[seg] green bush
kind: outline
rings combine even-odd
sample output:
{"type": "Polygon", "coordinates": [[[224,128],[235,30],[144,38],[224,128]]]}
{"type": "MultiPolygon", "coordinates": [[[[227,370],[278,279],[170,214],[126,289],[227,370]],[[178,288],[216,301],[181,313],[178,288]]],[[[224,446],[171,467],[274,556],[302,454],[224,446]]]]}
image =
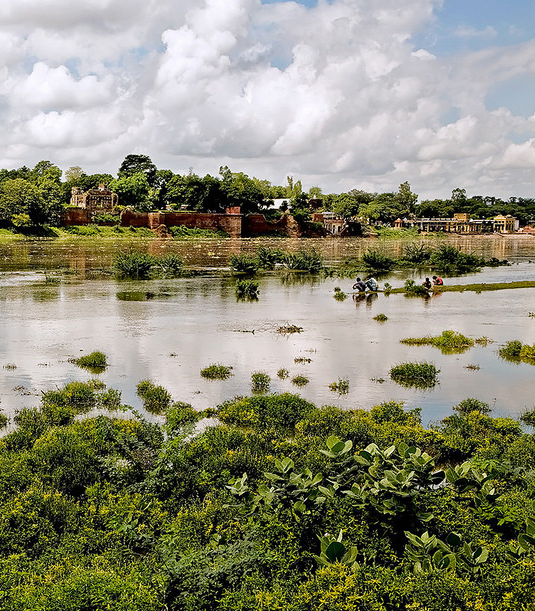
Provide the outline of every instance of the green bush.
{"type": "Polygon", "coordinates": [[[156,263],[156,258],[144,252],[132,252],[130,253],[118,253],[115,258],[113,266],[117,274],[122,278],[137,279],[144,279],[148,278],[152,268],[156,263]]]}
{"type": "Polygon", "coordinates": [[[200,373],[201,377],[208,379],[214,379],[225,380],[232,376],[232,367],[219,364],[212,364],[202,369],[200,373]]]}
{"type": "Polygon", "coordinates": [[[424,362],[418,363],[404,363],[394,366],[390,370],[390,377],[396,382],[404,386],[422,388],[427,388],[435,386],[437,382],[437,378],[439,371],[433,363],[424,362]]]}
{"type": "Polygon", "coordinates": [[[275,268],[276,264],[282,263],[284,258],[284,254],[281,250],[264,246],[260,246],[257,250],[256,256],[258,263],[259,269],[271,270],[275,268]]]}
{"type": "Polygon", "coordinates": [[[251,391],[254,393],[265,393],[269,391],[270,385],[271,380],[269,375],[265,372],[253,372],[251,375],[251,391]]]}
{"type": "Polygon", "coordinates": [[[165,277],[177,277],[181,275],[183,270],[183,262],[181,257],[177,254],[171,252],[157,259],[156,262],[162,271],[162,275],[165,277]]]}
{"type": "Polygon", "coordinates": [[[259,285],[256,281],[249,279],[240,279],[236,281],[235,293],[237,298],[239,299],[258,300],[259,285]]]}
{"type": "Polygon", "coordinates": [[[448,244],[442,244],[431,254],[430,263],[442,273],[457,274],[472,272],[477,271],[485,262],[479,257],[475,255],[464,253],[460,249],[448,244]]]}
{"type": "Polygon", "coordinates": [[[314,249],[307,250],[301,249],[294,253],[285,253],[282,262],[286,268],[296,271],[305,271],[311,273],[318,273],[323,268],[323,260],[320,254],[314,249]]]}
{"type": "Polygon", "coordinates": [[[367,250],[362,256],[362,264],[366,270],[378,272],[386,272],[391,270],[395,264],[395,260],[388,256],[376,250],[367,250]]]}
{"type": "Polygon", "coordinates": [[[413,279],[408,279],[405,281],[404,288],[405,294],[409,296],[417,296],[428,297],[429,293],[428,289],[424,286],[416,283],[413,279]]]}
{"type": "Polygon", "coordinates": [[[171,394],[163,387],[155,384],[149,380],[143,380],[138,383],[136,388],[138,396],[141,398],[144,408],[151,413],[158,414],[165,412],[171,406],[171,394]]]}
{"type": "Polygon", "coordinates": [[[236,254],[232,253],[230,256],[230,264],[231,270],[235,273],[242,273],[246,274],[253,275],[257,272],[259,265],[257,258],[251,255],[245,254],[236,254]]]}
{"type": "Polygon", "coordinates": [[[82,356],[76,359],[73,359],[73,362],[78,366],[86,369],[93,373],[97,373],[101,372],[105,370],[107,366],[107,358],[105,354],[98,351],[94,351],[88,355],[82,356]]]}
{"type": "Polygon", "coordinates": [[[421,242],[412,242],[405,245],[402,260],[411,265],[422,265],[429,262],[431,255],[431,249],[421,242]]]}

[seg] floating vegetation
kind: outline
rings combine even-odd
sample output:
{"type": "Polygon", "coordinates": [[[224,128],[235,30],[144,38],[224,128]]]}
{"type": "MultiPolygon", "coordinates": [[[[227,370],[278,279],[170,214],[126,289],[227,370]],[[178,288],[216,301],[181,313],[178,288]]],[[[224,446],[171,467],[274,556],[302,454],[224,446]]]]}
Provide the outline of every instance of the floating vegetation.
{"type": "Polygon", "coordinates": [[[529,312],[528,314],[528,318],[529,317],[535,318],[535,312],[529,312]]]}
{"type": "Polygon", "coordinates": [[[480,366],[476,364],[469,364],[465,366],[465,368],[471,370],[475,371],[479,371],[480,370],[480,366]]]}
{"type": "Polygon", "coordinates": [[[532,409],[525,412],[520,416],[520,421],[529,426],[534,427],[535,427],[535,408],[532,408],[532,409]]]}
{"type": "Polygon", "coordinates": [[[458,412],[462,416],[468,416],[470,413],[475,412],[482,414],[487,414],[492,411],[489,404],[474,398],[468,398],[463,400],[457,405],[452,408],[453,410],[458,412]]]}
{"type": "Polygon", "coordinates": [[[381,313],[372,318],[374,319],[373,320],[380,322],[385,322],[389,319],[388,318],[384,313],[381,313]]]}
{"type": "Polygon", "coordinates": [[[280,368],[277,372],[277,376],[281,379],[287,379],[289,376],[289,370],[285,368],[280,368]]]}
{"type": "Polygon", "coordinates": [[[9,418],[5,415],[6,414],[0,413],[0,430],[6,427],[9,422],[9,418]]]}
{"type": "Polygon", "coordinates": [[[481,345],[482,346],[486,346],[490,343],[493,343],[493,340],[486,336],[482,336],[482,337],[477,338],[474,340],[475,344],[481,345]]]}
{"type": "Polygon", "coordinates": [[[447,273],[451,275],[476,271],[487,263],[483,259],[475,255],[461,252],[461,249],[448,244],[442,244],[430,255],[430,262],[436,269],[442,273],[447,273]]]}
{"type": "Polygon", "coordinates": [[[105,354],[99,351],[95,351],[87,355],[74,359],[69,359],[69,363],[70,362],[82,368],[87,370],[92,373],[96,374],[101,373],[106,369],[107,365],[107,359],[105,354]]]}
{"type": "Polygon", "coordinates": [[[338,381],[329,384],[329,389],[334,392],[336,392],[340,395],[346,395],[349,391],[349,379],[343,379],[339,378],[338,381]]]}
{"type": "Polygon", "coordinates": [[[390,376],[392,380],[399,384],[407,387],[428,388],[435,386],[438,381],[438,375],[439,371],[433,363],[427,362],[417,362],[415,363],[404,363],[394,366],[390,370],[390,376]]]}
{"type": "Polygon", "coordinates": [[[204,378],[208,379],[212,379],[225,380],[232,376],[232,367],[219,364],[212,364],[201,370],[200,375],[204,378]]]}
{"type": "Polygon", "coordinates": [[[298,375],[293,377],[291,381],[294,385],[299,386],[299,387],[304,386],[309,383],[309,379],[306,376],[302,375],[298,375]]]}
{"type": "Polygon", "coordinates": [[[422,265],[428,263],[432,253],[431,249],[421,242],[411,242],[405,246],[402,261],[410,265],[422,265]]]}
{"type": "Polygon", "coordinates": [[[535,344],[531,346],[527,344],[522,344],[521,340],[513,340],[506,343],[499,351],[499,356],[505,360],[516,362],[524,362],[535,366],[535,344]]]}
{"type": "Polygon", "coordinates": [[[238,299],[254,300],[258,299],[259,288],[259,284],[255,280],[249,279],[240,279],[236,281],[235,294],[238,299]]]}
{"type": "Polygon", "coordinates": [[[60,278],[56,276],[52,276],[47,274],[46,276],[45,274],[45,283],[48,284],[58,284],[62,281],[61,280],[60,278]]]}
{"type": "Polygon", "coordinates": [[[308,357],[295,357],[294,359],[294,363],[299,364],[307,364],[312,362],[312,359],[308,357]]]}
{"type": "Polygon", "coordinates": [[[251,389],[253,393],[264,393],[269,391],[270,387],[271,379],[269,375],[265,372],[258,371],[260,372],[253,372],[251,376],[251,389]]]}
{"type": "Polygon", "coordinates": [[[292,325],[288,324],[282,326],[277,329],[277,332],[281,334],[286,334],[301,333],[303,330],[303,328],[296,325],[292,325]]]}
{"type": "Polygon", "coordinates": [[[370,379],[372,382],[381,384],[385,382],[386,381],[383,377],[375,378],[375,377],[370,379]]]}
{"type": "Polygon", "coordinates": [[[474,340],[459,333],[451,330],[444,330],[441,335],[433,337],[432,336],[428,336],[417,338],[405,338],[400,340],[400,343],[410,345],[432,345],[440,349],[444,353],[458,353],[463,352],[474,345],[474,340]]]}
{"type": "Polygon", "coordinates": [[[120,278],[137,279],[146,279],[150,277],[176,277],[182,274],[183,263],[181,257],[173,252],[160,257],[156,257],[143,252],[135,251],[119,253],[115,256],[113,267],[116,273],[120,278]]]}
{"type": "Polygon", "coordinates": [[[183,263],[182,259],[178,254],[170,252],[163,256],[164,257],[155,258],[155,264],[160,267],[162,277],[176,277],[182,274],[183,263]]]}
{"type": "Polygon", "coordinates": [[[8,363],[4,365],[3,368],[9,370],[13,370],[17,369],[17,365],[14,363],[8,363]]]}
{"type": "Polygon", "coordinates": [[[347,298],[347,294],[346,293],[342,291],[340,287],[335,287],[334,290],[334,298],[339,301],[343,301],[347,298]]]}
{"type": "Polygon", "coordinates": [[[143,380],[137,384],[136,390],[139,397],[141,398],[144,408],[151,413],[158,414],[165,412],[171,406],[171,394],[163,387],[155,384],[149,380],[143,380]]]}

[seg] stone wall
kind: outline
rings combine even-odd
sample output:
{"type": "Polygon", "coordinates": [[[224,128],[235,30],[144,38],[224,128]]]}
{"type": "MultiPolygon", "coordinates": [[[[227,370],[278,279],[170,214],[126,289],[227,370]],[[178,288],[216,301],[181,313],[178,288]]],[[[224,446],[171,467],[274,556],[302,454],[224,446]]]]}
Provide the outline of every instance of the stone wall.
{"type": "Polygon", "coordinates": [[[90,223],[90,217],[88,211],[84,208],[80,208],[67,208],[63,214],[62,219],[62,224],[67,226],[78,225],[85,225],[90,223]]]}
{"type": "Polygon", "coordinates": [[[185,212],[160,212],[140,213],[124,210],[121,214],[121,226],[147,227],[151,229],[155,229],[161,225],[166,225],[167,227],[182,226],[189,228],[209,229],[214,230],[221,229],[227,233],[232,237],[240,237],[242,234],[242,214],[207,213],[185,212]]]}

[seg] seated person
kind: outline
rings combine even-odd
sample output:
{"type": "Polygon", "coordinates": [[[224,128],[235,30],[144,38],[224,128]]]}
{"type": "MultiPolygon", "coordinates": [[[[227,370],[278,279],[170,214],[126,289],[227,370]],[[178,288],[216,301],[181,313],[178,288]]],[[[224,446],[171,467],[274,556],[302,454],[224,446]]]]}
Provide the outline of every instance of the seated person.
{"type": "Polygon", "coordinates": [[[365,284],[368,290],[375,292],[378,290],[378,284],[376,280],[371,276],[368,276],[365,282],[365,284]]]}
{"type": "Polygon", "coordinates": [[[432,277],[433,281],[433,285],[438,286],[444,285],[443,284],[443,279],[440,277],[435,275],[432,277]]]}
{"type": "Polygon", "coordinates": [[[430,289],[432,285],[430,280],[427,276],[422,284],[425,288],[430,289]]]}
{"type": "Polygon", "coordinates": [[[365,292],[366,290],[366,284],[362,281],[360,277],[357,277],[357,281],[356,282],[353,286],[354,291],[355,289],[359,291],[360,292],[365,292]]]}

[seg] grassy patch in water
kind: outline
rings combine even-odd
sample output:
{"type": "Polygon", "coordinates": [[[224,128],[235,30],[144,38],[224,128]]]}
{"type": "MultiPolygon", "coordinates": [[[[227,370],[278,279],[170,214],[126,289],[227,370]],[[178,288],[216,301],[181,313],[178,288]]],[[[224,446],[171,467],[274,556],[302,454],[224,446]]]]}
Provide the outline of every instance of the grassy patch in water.
{"type": "Polygon", "coordinates": [[[301,333],[303,330],[303,328],[296,325],[290,324],[292,325],[288,324],[282,326],[277,329],[278,334],[286,334],[301,333]]]}
{"type": "Polygon", "coordinates": [[[374,319],[373,320],[380,322],[385,322],[389,319],[388,318],[384,313],[381,313],[372,318],[374,319]]]}
{"type": "Polygon", "coordinates": [[[232,376],[232,367],[219,364],[211,364],[201,370],[200,375],[204,378],[213,380],[216,379],[221,380],[225,380],[232,376]]]}
{"type": "Polygon", "coordinates": [[[535,366],[535,345],[524,344],[519,340],[513,340],[508,342],[500,348],[499,355],[502,359],[514,362],[524,362],[535,366]]]}
{"type": "Polygon", "coordinates": [[[256,394],[265,393],[269,391],[271,379],[269,375],[265,372],[257,371],[259,372],[253,372],[251,376],[251,388],[252,392],[256,394]]]}
{"type": "Polygon", "coordinates": [[[399,342],[408,345],[431,345],[440,349],[444,353],[457,353],[462,352],[474,346],[474,340],[459,333],[452,330],[445,330],[438,336],[428,336],[416,338],[411,337],[402,339],[399,342]]]}
{"type": "Polygon", "coordinates": [[[346,395],[349,391],[349,379],[343,379],[339,378],[338,381],[329,384],[329,389],[334,392],[336,392],[340,395],[346,395]]]}
{"type": "Polygon", "coordinates": [[[171,406],[171,395],[163,386],[155,385],[151,380],[142,380],[136,387],[137,394],[141,398],[144,408],[151,413],[158,414],[165,412],[171,406]]]}
{"type": "Polygon", "coordinates": [[[289,370],[285,368],[280,368],[277,372],[277,376],[281,379],[287,379],[289,376],[289,370]]]}
{"type": "Polygon", "coordinates": [[[74,359],[69,359],[69,361],[75,364],[80,367],[85,369],[93,373],[101,373],[106,369],[107,365],[107,358],[105,354],[99,351],[94,351],[88,355],[82,356],[78,358],[74,359]]]}
{"type": "Polygon", "coordinates": [[[417,362],[415,363],[404,363],[393,366],[390,370],[390,376],[392,380],[399,384],[407,387],[428,388],[435,386],[438,381],[438,375],[439,371],[433,363],[427,362],[417,362]]]}
{"type": "Polygon", "coordinates": [[[302,375],[297,375],[292,378],[291,382],[295,385],[299,387],[304,386],[309,383],[309,380],[306,376],[302,375]]]}
{"type": "Polygon", "coordinates": [[[259,288],[259,284],[255,280],[249,279],[239,279],[236,283],[235,290],[235,294],[238,299],[254,301],[258,299],[259,288]]]}

